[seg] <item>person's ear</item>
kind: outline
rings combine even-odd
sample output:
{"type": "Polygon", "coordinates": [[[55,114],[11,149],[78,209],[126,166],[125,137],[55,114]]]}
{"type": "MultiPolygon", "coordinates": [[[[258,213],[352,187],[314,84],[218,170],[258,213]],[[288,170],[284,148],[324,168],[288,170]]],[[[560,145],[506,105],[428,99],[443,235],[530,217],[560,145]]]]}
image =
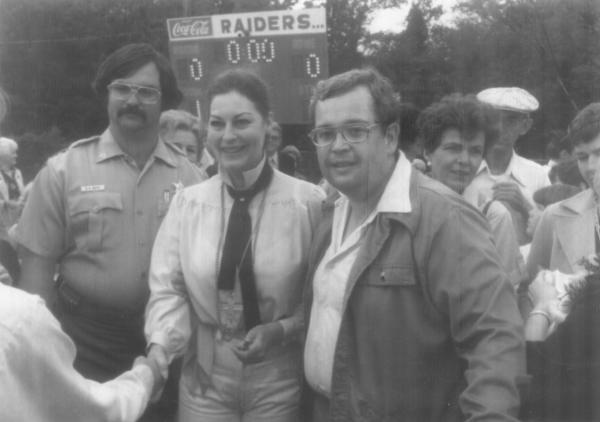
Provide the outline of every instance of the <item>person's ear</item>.
{"type": "Polygon", "coordinates": [[[385,140],[388,145],[393,148],[394,154],[398,147],[400,128],[398,122],[394,122],[387,127],[385,134],[385,140]]]}
{"type": "Polygon", "coordinates": [[[521,126],[520,134],[518,135],[522,136],[526,134],[531,128],[533,123],[533,121],[530,116],[528,116],[524,119],[523,120],[521,126]]]}

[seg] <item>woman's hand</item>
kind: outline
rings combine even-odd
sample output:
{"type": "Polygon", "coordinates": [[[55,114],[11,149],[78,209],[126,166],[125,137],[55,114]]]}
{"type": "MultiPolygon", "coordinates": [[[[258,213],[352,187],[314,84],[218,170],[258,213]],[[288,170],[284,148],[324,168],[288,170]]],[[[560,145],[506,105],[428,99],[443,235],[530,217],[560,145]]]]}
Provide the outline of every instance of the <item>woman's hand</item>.
{"type": "Polygon", "coordinates": [[[169,364],[167,354],[163,346],[153,343],[150,348],[147,355],[147,364],[151,367],[155,380],[154,387],[151,396],[151,402],[157,402],[161,395],[168,376],[169,364]]]}
{"type": "Polygon", "coordinates": [[[168,376],[168,358],[164,347],[158,344],[153,343],[150,348],[147,355],[148,359],[152,361],[155,364],[159,371],[159,374],[161,379],[157,379],[157,381],[165,381],[168,376]]]}
{"type": "Polygon", "coordinates": [[[232,349],[236,356],[245,364],[255,363],[263,361],[268,350],[274,346],[282,342],[284,333],[282,325],[278,322],[272,322],[265,324],[259,325],[251,329],[247,334],[243,341],[233,347],[232,349]]]}

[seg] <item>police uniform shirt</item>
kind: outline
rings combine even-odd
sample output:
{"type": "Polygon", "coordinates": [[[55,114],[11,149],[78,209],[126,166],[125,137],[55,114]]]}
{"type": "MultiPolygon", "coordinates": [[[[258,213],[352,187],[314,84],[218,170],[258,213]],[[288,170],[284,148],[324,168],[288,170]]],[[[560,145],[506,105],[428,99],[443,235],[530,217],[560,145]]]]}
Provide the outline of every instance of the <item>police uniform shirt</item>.
{"type": "Polygon", "coordinates": [[[84,297],[98,305],[135,310],[142,309],[148,297],[147,273],[154,238],[163,217],[175,192],[183,186],[201,182],[201,177],[197,168],[177,149],[159,140],[155,149],[143,169],[139,169],[133,159],[124,154],[108,129],[101,136],[77,141],[65,151],[51,158],[36,178],[17,230],[17,239],[20,245],[41,256],[58,260],[60,277],[84,297]]]}

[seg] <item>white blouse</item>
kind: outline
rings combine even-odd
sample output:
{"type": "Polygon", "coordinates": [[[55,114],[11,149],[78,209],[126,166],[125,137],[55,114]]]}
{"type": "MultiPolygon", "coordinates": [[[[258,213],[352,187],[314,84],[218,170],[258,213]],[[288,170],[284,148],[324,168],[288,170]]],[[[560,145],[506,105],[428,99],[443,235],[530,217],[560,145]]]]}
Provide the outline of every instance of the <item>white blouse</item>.
{"type": "MultiPolygon", "coordinates": [[[[191,347],[190,353],[196,353],[196,359],[207,375],[211,374],[214,355],[215,336],[219,327],[217,278],[226,231],[233,200],[227,192],[221,175],[217,174],[207,181],[185,189],[174,198],[155,239],[149,275],[151,295],[147,306],[145,332],[149,344],[155,343],[164,347],[170,359],[184,353],[194,329],[196,336],[196,347],[191,347]]],[[[310,243],[321,214],[321,203],[325,195],[318,186],[293,178],[274,169],[273,179],[268,187],[253,198],[248,208],[252,221],[252,252],[260,314],[262,323],[278,321],[283,325],[286,340],[299,333],[303,327],[302,294],[310,243]]]]}

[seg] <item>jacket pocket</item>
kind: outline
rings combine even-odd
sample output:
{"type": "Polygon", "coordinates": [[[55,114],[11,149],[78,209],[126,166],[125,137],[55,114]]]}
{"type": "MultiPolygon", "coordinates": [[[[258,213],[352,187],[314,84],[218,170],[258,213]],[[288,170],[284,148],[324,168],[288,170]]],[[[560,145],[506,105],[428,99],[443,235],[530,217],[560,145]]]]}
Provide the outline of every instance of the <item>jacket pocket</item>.
{"type": "Polygon", "coordinates": [[[101,249],[103,244],[103,239],[106,235],[106,229],[109,224],[117,224],[117,215],[120,216],[123,209],[123,201],[120,193],[104,192],[97,192],[95,193],[83,194],[70,197],[68,206],[71,230],[71,234],[77,247],[91,251],[97,251],[101,249]]]}
{"type": "Polygon", "coordinates": [[[377,266],[369,270],[369,274],[364,279],[363,284],[367,286],[380,287],[388,287],[415,286],[416,281],[413,267],[405,266],[377,266]]]}

